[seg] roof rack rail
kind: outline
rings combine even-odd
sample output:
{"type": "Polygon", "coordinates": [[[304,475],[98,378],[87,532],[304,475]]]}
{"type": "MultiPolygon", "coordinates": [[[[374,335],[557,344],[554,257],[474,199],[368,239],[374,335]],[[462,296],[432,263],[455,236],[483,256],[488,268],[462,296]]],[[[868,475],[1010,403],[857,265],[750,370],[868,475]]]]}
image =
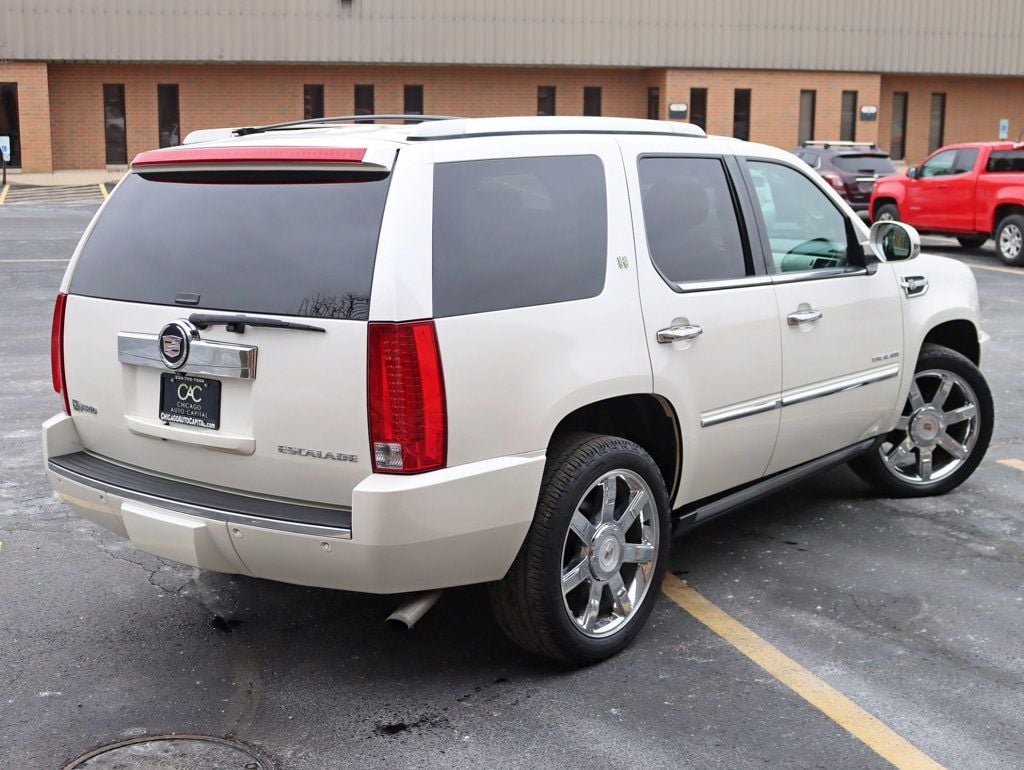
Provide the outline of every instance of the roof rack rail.
{"type": "Polygon", "coordinates": [[[801,147],[820,147],[827,149],[832,147],[863,148],[878,149],[876,142],[864,142],[841,140],[806,140],[801,143],[801,147]]]}
{"type": "Polygon", "coordinates": [[[407,136],[408,141],[432,141],[501,136],[548,134],[591,134],[664,135],[697,138],[707,138],[704,130],[694,124],[642,119],[586,116],[519,116],[515,117],[490,117],[454,119],[444,122],[414,127],[407,136]]]}
{"type": "Polygon", "coordinates": [[[281,129],[341,122],[360,122],[371,123],[378,120],[400,120],[410,123],[451,120],[454,116],[423,115],[417,114],[367,114],[363,115],[354,115],[332,116],[282,122],[273,124],[235,128],[232,132],[235,136],[243,136],[281,129]]]}

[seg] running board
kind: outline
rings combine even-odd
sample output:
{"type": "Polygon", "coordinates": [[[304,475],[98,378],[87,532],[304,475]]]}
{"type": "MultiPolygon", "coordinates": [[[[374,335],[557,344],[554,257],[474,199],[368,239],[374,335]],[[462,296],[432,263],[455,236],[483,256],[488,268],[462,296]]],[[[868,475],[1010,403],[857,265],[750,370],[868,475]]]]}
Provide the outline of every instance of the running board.
{"type": "Polygon", "coordinates": [[[688,505],[674,512],[675,523],[673,529],[673,535],[680,535],[697,525],[705,523],[736,508],[749,504],[826,469],[846,462],[870,450],[878,438],[872,437],[845,448],[724,494],[688,505]]]}

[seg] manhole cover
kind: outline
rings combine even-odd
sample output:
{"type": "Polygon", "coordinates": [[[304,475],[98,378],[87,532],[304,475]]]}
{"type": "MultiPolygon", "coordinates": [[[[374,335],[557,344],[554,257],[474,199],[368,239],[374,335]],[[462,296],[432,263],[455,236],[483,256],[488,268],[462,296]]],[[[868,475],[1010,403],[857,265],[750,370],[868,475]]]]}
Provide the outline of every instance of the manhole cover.
{"type": "Polygon", "coordinates": [[[237,742],[215,737],[194,735],[168,735],[164,736],[148,736],[113,744],[93,750],[67,764],[63,770],[185,770],[275,770],[274,764],[257,750],[237,742]]]}

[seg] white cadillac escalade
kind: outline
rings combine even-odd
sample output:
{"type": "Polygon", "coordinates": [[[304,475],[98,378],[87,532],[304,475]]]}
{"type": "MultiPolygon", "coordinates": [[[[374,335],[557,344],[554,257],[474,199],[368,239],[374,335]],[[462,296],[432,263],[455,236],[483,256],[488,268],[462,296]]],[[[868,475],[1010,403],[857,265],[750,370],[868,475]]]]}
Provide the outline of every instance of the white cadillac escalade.
{"type": "Polygon", "coordinates": [[[67,269],[56,303],[52,341],[53,380],[65,409],[44,424],[45,462],[54,489],[82,516],[128,538],[140,550],[207,570],[362,592],[416,593],[403,616],[411,624],[443,587],[489,582],[496,619],[515,642],[537,653],[575,662],[597,661],[622,649],[642,628],[653,607],[672,536],[832,464],[848,462],[885,495],[944,494],[964,481],[983,458],[994,426],[992,396],[979,369],[988,338],[980,331],[975,281],[965,265],[920,254],[918,235],[906,225],[884,221],[869,231],[834,191],[794,156],[771,147],[706,135],[694,126],[623,118],[422,119],[418,125],[365,124],[343,118],[204,132],[181,147],[142,153],[87,229],[67,269]]]}

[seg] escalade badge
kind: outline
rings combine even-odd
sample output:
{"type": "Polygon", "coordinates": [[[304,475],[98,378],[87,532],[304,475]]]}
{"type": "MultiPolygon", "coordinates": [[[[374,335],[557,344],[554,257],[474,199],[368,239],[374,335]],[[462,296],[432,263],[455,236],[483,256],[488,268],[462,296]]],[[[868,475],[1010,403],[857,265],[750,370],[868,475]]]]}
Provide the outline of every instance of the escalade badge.
{"type": "Polygon", "coordinates": [[[180,369],[187,361],[189,352],[190,340],[198,338],[198,330],[188,321],[179,319],[164,326],[159,335],[160,354],[162,360],[167,367],[173,369],[180,369]]]}

